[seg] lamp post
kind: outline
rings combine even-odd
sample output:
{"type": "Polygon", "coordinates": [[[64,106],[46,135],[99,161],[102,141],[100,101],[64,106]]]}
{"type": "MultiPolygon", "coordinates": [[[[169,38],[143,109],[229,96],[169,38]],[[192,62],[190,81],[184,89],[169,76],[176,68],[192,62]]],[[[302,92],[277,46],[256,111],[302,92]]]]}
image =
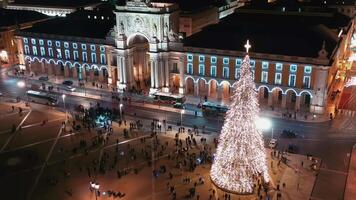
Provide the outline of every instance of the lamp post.
{"type": "Polygon", "coordinates": [[[183,115],[185,112],[184,108],[182,111],[181,109],[181,119],[180,124],[182,128],[183,125],[182,123],[183,119],[182,121],[183,115]]]}
{"type": "MultiPolygon", "coordinates": [[[[26,87],[26,82],[21,80],[17,82],[17,86],[20,88],[22,88],[26,87]]],[[[17,101],[20,101],[19,97],[17,97],[17,101]]],[[[27,104],[27,99],[26,101],[26,106],[27,104]]]]}
{"type": "Polygon", "coordinates": [[[97,194],[99,190],[100,186],[99,184],[94,182],[90,182],[90,186],[93,190],[94,188],[95,196],[96,200],[97,200],[97,194]]]}
{"type": "Polygon", "coordinates": [[[67,119],[67,114],[65,101],[66,95],[64,94],[62,94],[62,98],[64,106],[65,115],[67,119]]]}
{"type": "Polygon", "coordinates": [[[273,139],[273,128],[271,120],[267,118],[258,118],[256,122],[257,129],[258,128],[262,130],[267,130],[271,129],[271,139],[273,139]]]}
{"type": "Polygon", "coordinates": [[[123,104],[121,102],[119,106],[120,112],[120,119],[122,122],[122,110],[123,104]]]}

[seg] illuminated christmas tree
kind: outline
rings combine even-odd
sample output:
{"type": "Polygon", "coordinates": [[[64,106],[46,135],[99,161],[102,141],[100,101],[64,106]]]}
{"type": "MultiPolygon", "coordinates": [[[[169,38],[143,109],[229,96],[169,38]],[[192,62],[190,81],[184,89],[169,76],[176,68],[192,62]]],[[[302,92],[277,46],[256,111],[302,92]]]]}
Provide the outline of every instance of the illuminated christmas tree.
{"type": "MultiPolygon", "coordinates": [[[[237,81],[231,103],[227,112],[225,120],[219,140],[219,142],[210,174],[211,179],[216,186],[224,190],[236,193],[244,194],[253,192],[253,187],[256,177],[262,176],[265,182],[269,182],[269,177],[263,140],[261,131],[256,126],[256,122],[258,118],[259,108],[258,99],[252,72],[250,68],[250,63],[249,56],[245,55],[240,71],[240,79],[237,81]]],[[[247,52],[250,47],[248,40],[246,46],[247,52]]]]}

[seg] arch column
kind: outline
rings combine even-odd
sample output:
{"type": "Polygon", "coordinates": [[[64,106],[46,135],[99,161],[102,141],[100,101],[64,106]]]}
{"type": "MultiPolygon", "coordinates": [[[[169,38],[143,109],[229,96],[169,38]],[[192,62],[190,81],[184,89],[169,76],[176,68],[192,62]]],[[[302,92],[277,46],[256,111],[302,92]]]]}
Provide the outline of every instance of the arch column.
{"type": "Polygon", "coordinates": [[[217,97],[218,101],[221,101],[222,100],[222,96],[223,90],[222,85],[217,84],[217,97]]]}
{"type": "Polygon", "coordinates": [[[102,82],[104,81],[104,74],[102,69],[100,69],[99,72],[99,81],[102,82]]]}
{"type": "Polygon", "coordinates": [[[43,62],[41,62],[41,71],[44,75],[46,72],[45,67],[45,63],[43,62]]]}
{"type": "Polygon", "coordinates": [[[199,79],[198,81],[194,81],[194,95],[199,96],[199,79]]]}
{"type": "Polygon", "coordinates": [[[287,94],[283,94],[282,92],[282,99],[281,106],[282,108],[286,108],[287,100],[287,94]]]}
{"type": "Polygon", "coordinates": [[[53,73],[52,65],[51,61],[48,65],[47,63],[47,67],[46,65],[48,71],[48,75],[52,75],[53,73]]]}
{"type": "Polygon", "coordinates": [[[273,106],[273,91],[269,91],[268,96],[268,106],[273,106]]]}
{"type": "Polygon", "coordinates": [[[295,109],[296,110],[300,110],[301,98],[301,96],[296,96],[295,109]]]}
{"type": "Polygon", "coordinates": [[[77,78],[78,77],[77,68],[75,65],[72,69],[72,74],[73,78],[77,78]]]}
{"type": "Polygon", "coordinates": [[[64,66],[64,77],[69,77],[69,65],[68,67],[66,63],[64,66]]]}
{"type": "Polygon", "coordinates": [[[184,94],[185,92],[184,87],[185,89],[184,84],[184,69],[183,60],[180,59],[178,63],[178,64],[180,79],[179,86],[180,84],[179,88],[179,92],[180,94],[184,94]]]}

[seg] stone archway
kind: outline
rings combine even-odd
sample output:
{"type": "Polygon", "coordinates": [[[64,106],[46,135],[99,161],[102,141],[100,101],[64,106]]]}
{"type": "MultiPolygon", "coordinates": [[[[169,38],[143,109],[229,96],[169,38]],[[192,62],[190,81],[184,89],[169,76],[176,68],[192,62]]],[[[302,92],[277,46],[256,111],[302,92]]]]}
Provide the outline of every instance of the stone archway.
{"type": "Polygon", "coordinates": [[[185,83],[186,89],[186,94],[194,94],[194,82],[193,78],[188,77],[188,79],[187,77],[185,83]]]}
{"type": "Polygon", "coordinates": [[[133,74],[132,73],[133,82],[132,84],[135,89],[142,90],[148,90],[150,86],[151,79],[150,68],[149,63],[150,57],[148,53],[149,49],[149,42],[147,38],[143,35],[141,34],[135,34],[131,36],[130,36],[127,41],[129,49],[130,49],[129,60],[129,66],[131,66],[133,74]]]}
{"type": "Polygon", "coordinates": [[[198,86],[199,96],[203,97],[207,96],[207,85],[205,79],[200,78],[198,81],[198,84],[197,82],[198,86]]]}
{"type": "Polygon", "coordinates": [[[220,86],[221,88],[222,95],[221,93],[222,98],[224,101],[228,101],[230,97],[231,90],[230,83],[226,81],[223,81],[220,86]]]}
{"type": "Polygon", "coordinates": [[[285,94],[286,96],[286,108],[290,110],[295,110],[295,106],[297,97],[297,93],[292,89],[288,89],[290,90],[287,90],[285,94]]]}
{"type": "Polygon", "coordinates": [[[177,75],[173,75],[170,80],[170,89],[172,93],[177,93],[179,92],[180,82],[180,76],[176,74],[177,75]]]}
{"type": "Polygon", "coordinates": [[[209,97],[216,98],[218,98],[218,90],[217,92],[218,88],[218,84],[216,80],[212,79],[211,81],[210,79],[209,86],[209,97]]]}

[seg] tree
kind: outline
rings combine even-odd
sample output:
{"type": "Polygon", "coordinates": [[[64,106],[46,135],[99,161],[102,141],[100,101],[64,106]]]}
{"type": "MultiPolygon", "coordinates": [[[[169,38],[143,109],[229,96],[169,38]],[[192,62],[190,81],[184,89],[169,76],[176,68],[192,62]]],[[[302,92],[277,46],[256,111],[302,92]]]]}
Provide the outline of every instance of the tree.
{"type": "Polygon", "coordinates": [[[258,118],[259,111],[259,107],[255,85],[249,63],[249,56],[245,55],[240,71],[240,80],[237,81],[231,103],[227,112],[225,120],[219,140],[219,142],[210,174],[212,180],[215,185],[224,190],[236,193],[245,194],[252,193],[254,182],[256,177],[261,176],[265,182],[269,182],[269,178],[265,151],[261,131],[257,128],[255,123],[258,118]]]}

